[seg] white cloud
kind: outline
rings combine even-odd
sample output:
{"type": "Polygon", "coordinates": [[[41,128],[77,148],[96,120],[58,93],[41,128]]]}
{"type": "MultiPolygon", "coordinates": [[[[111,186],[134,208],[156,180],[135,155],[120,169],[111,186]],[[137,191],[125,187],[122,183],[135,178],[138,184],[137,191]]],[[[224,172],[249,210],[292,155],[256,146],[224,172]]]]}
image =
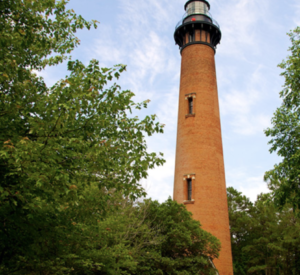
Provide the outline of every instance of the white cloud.
{"type": "Polygon", "coordinates": [[[101,39],[95,40],[94,52],[99,56],[100,62],[104,62],[107,67],[107,63],[115,64],[122,63],[127,65],[126,79],[122,78],[122,85],[130,88],[136,95],[136,101],[141,101],[146,99],[155,100],[158,94],[157,87],[159,82],[164,86],[162,77],[171,79],[178,74],[180,66],[180,56],[174,57],[170,51],[170,41],[172,41],[172,46],[174,45],[168,28],[174,24],[176,15],[171,11],[175,8],[167,1],[142,1],[134,0],[130,1],[120,0],[121,5],[119,9],[117,20],[120,24],[118,24],[118,29],[113,29],[102,26],[105,30],[101,30],[101,39]],[[166,37],[164,34],[164,29],[166,32],[166,37]]]}
{"type": "Polygon", "coordinates": [[[263,41],[258,38],[258,26],[265,18],[267,11],[269,0],[262,1],[258,0],[233,0],[230,4],[226,1],[216,3],[216,11],[214,17],[220,22],[223,35],[222,42],[219,52],[224,55],[231,55],[235,57],[242,58],[246,52],[245,49],[251,49],[251,52],[258,52],[260,46],[259,44],[263,41]]]}
{"type": "Polygon", "coordinates": [[[162,123],[166,124],[166,129],[170,129],[174,131],[175,131],[177,126],[178,102],[178,88],[173,87],[175,88],[172,89],[163,95],[163,96],[159,101],[159,105],[157,110],[157,114],[159,119],[163,119],[162,123]]]}
{"type": "Polygon", "coordinates": [[[254,175],[254,173],[248,173],[245,171],[246,169],[241,168],[239,169],[230,169],[232,170],[226,172],[227,186],[231,186],[238,190],[240,192],[241,192],[253,202],[257,200],[257,195],[261,193],[266,193],[270,192],[267,186],[267,182],[266,184],[263,179],[263,175],[254,175]]]}
{"type": "MultiPolygon", "coordinates": [[[[43,78],[45,83],[46,83],[47,87],[51,87],[58,81],[62,78],[61,75],[55,75],[55,70],[57,70],[57,67],[47,67],[47,69],[42,71],[32,70],[32,72],[36,74],[38,77],[42,77],[43,78]]],[[[57,65],[61,68],[63,66],[61,65],[57,65]]]]}
{"type": "Polygon", "coordinates": [[[223,117],[228,117],[228,120],[232,126],[234,132],[244,135],[253,135],[259,132],[261,133],[270,123],[270,119],[269,115],[264,114],[264,109],[256,110],[256,106],[263,101],[266,87],[267,83],[263,76],[264,66],[258,65],[256,69],[252,74],[249,80],[242,82],[242,88],[238,90],[229,86],[227,93],[223,93],[220,99],[220,107],[221,113],[223,117]]]}
{"type": "Polygon", "coordinates": [[[131,62],[132,66],[137,74],[139,78],[145,78],[152,83],[157,74],[163,72],[166,66],[165,51],[166,46],[162,39],[158,35],[156,32],[150,31],[146,37],[141,40],[139,44],[130,55],[131,62]]]}
{"type": "Polygon", "coordinates": [[[300,26],[300,4],[298,0],[296,0],[294,5],[293,5],[295,9],[295,13],[294,20],[295,25],[300,26]]]}
{"type": "Polygon", "coordinates": [[[155,101],[149,104],[156,104],[156,113],[160,122],[165,124],[163,135],[156,135],[150,138],[147,138],[147,142],[149,151],[163,152],[166,163],[161,167],[157,167],[149,172],[149,176],[147,180],[143,181],[143,185],[147,191],[149,197],[153,197],[161,202],[166,200],[169,196],[173,196],[174,167],[175,161],[175,153],[177,121],[178,92],[179,91],[175,87],[168,92],[164,91],[158,99],[157,97],[155,101]]]}
{"type": "Polygon", "coordinates": [[[239,116],[244,115],[248,115],[251,110],[251,108],[259,98],[259,94],[256,90],[248,91],[237,90],[233,90],[222,97],[220,101],[222,113],[223,115],[230,114],[235,114],[239,116]]]}
{"type": "MultiPolygon", "coordinates": [[[[144,35],[147,35],[147,30],[150,28],[160,29],[160,31],[167,30],[169,26],[175,27],[174,21],[175,22],[181,18],[177,18],[177,13],[181,11],[176,9],[178,2],[183,4],[181,0],[173,1],[171,2],[167,0],[158,0],[146,1],[134,0],[130,1],[126,0],[121,0],[121,6],[122,14],[120,18],[122,22],[127,22],[132,28],[126,28],[126,24],[122,28],[124,32],[129,33],[133,32],[134,33],[140,29],[144,29],[144,35]]],[[[183,15],[183,9],[182,12],[183,15]]]]}
{"type": "Polygon", "coordinates": [[[248,197],[249,197],[252,202],[256,201],[258,194],[265,193],[269,193],[270,191],[267,186],[267,182],[266,184],[263,180],[263,176],[260,176],[256,177],[249,177],[244,179],[243,184],[244,185],[239,186],[239,188],[240,192],[241,192],[248,197]]]}
{"type": "Polygon", "coordinates": [[[112,40],[108,40],[104,41],[102,39],[98,39],[96,43],[94,48],[94,52],[99,56],[101,56],[100,62],[102,63],[109,64],[119,64],[120,62],[122,53],[121,50],[114,46],[117,46],[113,44],[112,40]]]}
{"type": "Polygon", "coordinates": [[[262,114],[256,114],[258,115],[241,116],[237,116],[233,122],[232,124],[234,127],[234,132],[243,135],[253,135],[257,133],[262,133],[264,129],[265,129],[270,126],[270,117],[262,114]]]}
{"type": "Polygon", "coordinates": [[[165,154],[166,163],[162,166],[161,166],[149,171],[149,178],[141,183],[145,188],[148,194],[148,197],[152,197],[161,202],[165,201],[169,196],[173,197],[173,186],[174,172],[175,152],[170,151],[165,154]]]}
{"type": "Polygon", "coordinates": [[[115,38],[115,32],[109,25],[101,24],[99,28],[99,32],[98,37],[100,38],[95,39],[93,45],[86,48],[85,52],[89,60],[96,57],[100,62],[100,66],[106,67],[110,67],[116,64],[122,63],[125,59],[126,55],[122,47],[118,47],[118,42],[115,38]]]}

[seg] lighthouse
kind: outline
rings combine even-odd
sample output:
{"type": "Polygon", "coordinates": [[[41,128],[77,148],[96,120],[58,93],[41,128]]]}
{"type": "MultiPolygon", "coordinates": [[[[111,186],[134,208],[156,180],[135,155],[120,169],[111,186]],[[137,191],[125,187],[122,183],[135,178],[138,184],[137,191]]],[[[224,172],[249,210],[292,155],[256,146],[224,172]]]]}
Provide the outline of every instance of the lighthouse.
{"type": "Polygon", "coordinates": [[[220,257],[213,262],[221,275],[232,275],[233,271],[228,211],[221,130],[217,84],[215,64],[215,55],[217,46],[220,42],[222,36],[219,24],[215,21],[210,13],[210,3],[205,0],[188,0],[185,5],[185,14],[176,27],[174,35],[175,42],[179,47],[181,55],[181,66],[179,100],[174,186],[173,198],[178,202],[186,205],[188,211],[192,212],[194,219],[200,221],[202,228],[217,237],[221,243],[220,257]]]}

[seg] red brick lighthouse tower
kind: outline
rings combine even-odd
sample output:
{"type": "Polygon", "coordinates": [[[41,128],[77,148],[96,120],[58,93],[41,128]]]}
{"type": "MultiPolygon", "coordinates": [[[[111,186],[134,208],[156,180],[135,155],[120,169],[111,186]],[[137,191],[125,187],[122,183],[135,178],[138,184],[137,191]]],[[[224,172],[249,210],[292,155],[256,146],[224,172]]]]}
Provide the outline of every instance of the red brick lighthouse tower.
{"type": "Polygon", "coordinates": [[[185,5],[186,13],[176,27],[174,35],[175,41],[179,47],[182,55],[180,85],[178,121],[174,189],[174,200],[180,203],[186,204],[187,209],[193,213],[193,218],[200,221],[204,229],[216,236],[221,242],[221,250],[219,259],[214,262],[221,275],[233,275],[233,270],[228,212],[225,177],[221,131],[215,63],[214,57],[217,45],[221,39],[221,32],[218,24],[209,13],[210,5],[206,0],[189,0],[185,5]]]}

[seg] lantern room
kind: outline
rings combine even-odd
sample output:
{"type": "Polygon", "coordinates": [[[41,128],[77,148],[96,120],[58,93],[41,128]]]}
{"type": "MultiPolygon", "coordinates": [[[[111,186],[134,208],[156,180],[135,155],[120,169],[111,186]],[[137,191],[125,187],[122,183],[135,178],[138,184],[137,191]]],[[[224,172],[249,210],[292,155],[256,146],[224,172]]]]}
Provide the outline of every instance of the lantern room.
{"type": "Polygon", "coordinates": [[[193,44],[205,44],[213,48],[215,52],[217,44],[219,44],[221,39],[221,33],[219,24],[215,21],[209,11],[210,5],[208,1],[204,0],[190,0],[186,2],[184,7],[186,11],[182,18],[176,26],[174,36],[175,42],[179,47],[181,51],[186,47],[193,44]]]}

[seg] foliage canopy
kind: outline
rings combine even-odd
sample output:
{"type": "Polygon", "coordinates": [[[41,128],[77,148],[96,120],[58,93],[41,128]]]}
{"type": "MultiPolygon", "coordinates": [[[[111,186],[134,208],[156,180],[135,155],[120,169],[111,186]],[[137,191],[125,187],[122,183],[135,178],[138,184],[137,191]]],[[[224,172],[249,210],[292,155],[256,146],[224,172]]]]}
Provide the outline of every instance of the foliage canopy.
{"type": "Polygon", "coordinates": [[[55,267],[53,255],[66,250],[61,245],[55,254],[48,245],[67,239],[74,234],[74,221],[63,210],[74,211],[75,216],[89,210],[85,224],[91,226],[104,217],[108,210],[106,206],[111,197],[111,191],[122,190],[123,194],[133,199],[146,195],[138,181],[147,176],[148,169],[163,164],[164,160],[156,154],[147,152],[145,136],[163,132],[162,125],[155,121],[155,115],[140,119],[131,115],[133,110],[147,107],[147,101],[135,104],[131,98],[135,95],[130,91],[122,91],[120,86],[113,82],[125,69],[125,65],[119,65],[112,68],[100,68],[98,61],[92,60],[87,67],[77,60],[71,60],[70,53],[80,42],[75,35],[77,29],[96,27],[97,21],[88,22],[71,10],[65,10],[67,1],[43,0],[9,0],[0,2],[0,184],[0,266],[11,271],[22,269],[23,266],[38,265],[38,255],[42,252],[49,256],[49,261],[42,264],[55,267]],[[68,68],[70,75],[48,88],[43,78],[38,76],[36,72],[61,63],[69,57],[68,68]],[[87,206],[87,202],[97,201],[87,206]],[[90,192],[97,194],[94,198],[90,192]]]}
{"type": "Polygon", "coordinates": [[[132,113],[146,107],[148,102],[136,103],[132,100],[134,94],[130,91],[124,91],[114,82],[126,68],[123,64],[110,68],[99,68],[99,61],[93,60],[86,67],[79,60],[72,60],[69,55],[80,42],[75,35],[77,29],[97,27],[97,21],[88,22],[71,10],[66,10],[67,1],[43,0],[0,0],[0,272],[4,274],[172,274],[184,275],[199,273],[209,275],[215,272],[210,261],[218,256],[220,245],[217,239],[200,228],[199,222],[193,220],[185,208],[170,199],[162,204],[148,200],[138,203],[133,201],[146,194],[139,183],[142,178],[147,178],[147,170],[164,163],[162,156],[147,151],[145,136],[163,132],[163,126],[157,122],[155,114],[142,119],[133,117],[132,113]],[[47,86],[43,78],[38,76],[38,72],[49,66],[59,65],[67,60],[69,75],[51,87],[47,86]]]}
{"type": "Polygon", "coordinates": [[[300,237],[299,233],[300,227],[299,219],[297,215],[289,205],[285,205],[281,211],[276,208],[272,199],[271,194],[260,194],[254,204],[245,196],[231,187],[227,189],[229,210],[234,271],[234,274],[244,275],[248,274],[263,275],[286,275],[284,274],[295,275],[300,273],[300,237]]]}
{"type": "Polygon", "coordinates": [[[300,136],[300,65],[300,26],[293,31],[289,33],[290,38],[292,45],[289,50],[291,54],[278,66],[285,71],[281,74],[285,79],[284,89],[279,93],[283,101],[281,106],[276,111],[272,119],[272,128],[266,129],[265,134],[272,139],[270,141],[271,147],[270,152],[276,152],[283,159],[280,163],[275,165],[273,169],[265,173],[265,179],[269,184],[269,188],[273,191],[274,199],[274,203],[281,208],[287,203],[292,206],[294,210],[300,209],[300,150],[299,146],[300,136]]]}

